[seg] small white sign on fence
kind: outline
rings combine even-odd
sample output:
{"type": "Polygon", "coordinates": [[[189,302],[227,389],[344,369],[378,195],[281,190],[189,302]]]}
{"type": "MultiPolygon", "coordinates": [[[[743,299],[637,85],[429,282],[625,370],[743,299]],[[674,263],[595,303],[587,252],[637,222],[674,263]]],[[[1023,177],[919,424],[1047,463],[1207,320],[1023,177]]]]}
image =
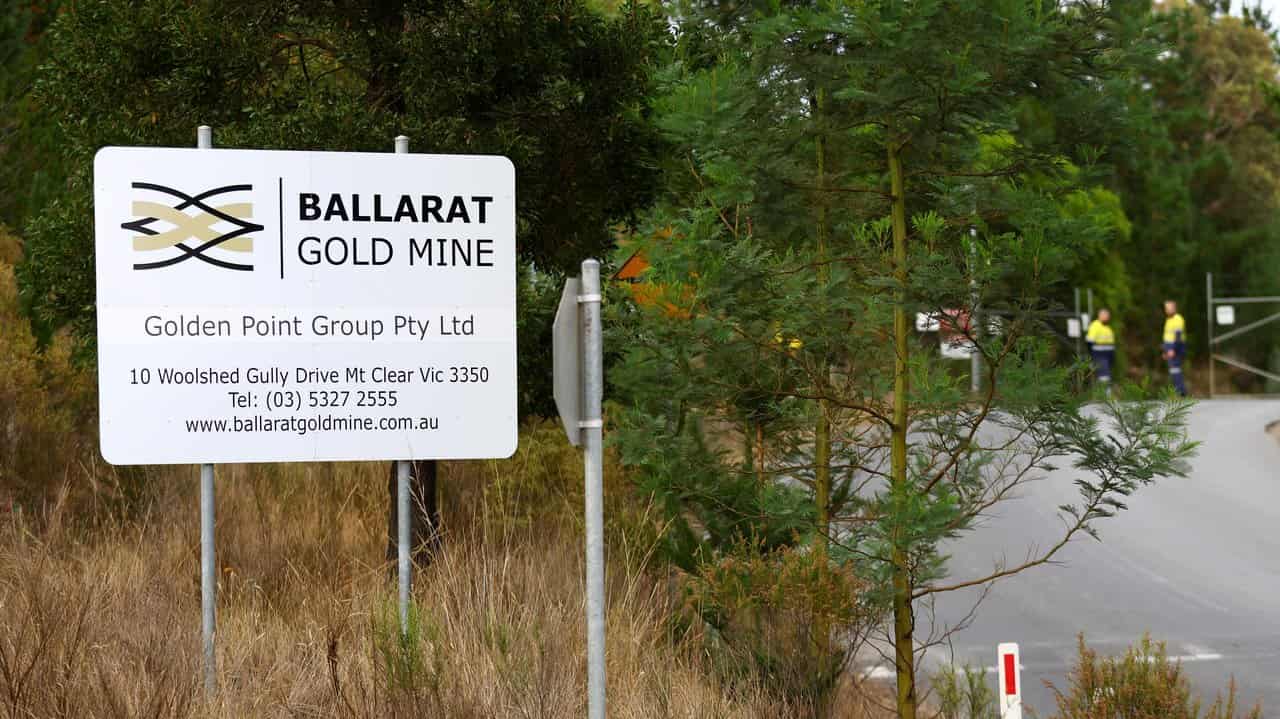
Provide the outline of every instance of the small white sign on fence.
{"type": "Polygon", "coordinates": [[[1216,319],[1217,325],[1231,325],[1235,324],[1235,315],[1234,306],[1230,305],[1220,305],[1215,308],[1216,319]]]}

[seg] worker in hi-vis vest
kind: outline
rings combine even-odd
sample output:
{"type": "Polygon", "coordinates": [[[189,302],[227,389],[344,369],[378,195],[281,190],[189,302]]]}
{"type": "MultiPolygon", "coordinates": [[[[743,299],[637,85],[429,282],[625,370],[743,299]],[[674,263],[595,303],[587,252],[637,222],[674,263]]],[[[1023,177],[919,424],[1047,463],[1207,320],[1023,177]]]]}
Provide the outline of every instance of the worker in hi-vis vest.
{"type": "Polygon", "coordinates": [[[1097,318],[1090,323],[1085,338],[1088,344],[1094,368],[1097,381],[1105,390],[1110,397],[1110,386],[1115,354],[1115,334],[1110,324],[1111,315],[1108,309],[1103,308],[1099,312],[1097,318]]]}
{"type": "Polygon", "coordinates": [[[1162,346],[1163,356],[1167,363],[1171,381],[1178,394],[1183,397],[1188,396],[1183,371],[1183,362],[1186,350],[1185,319],[1178,313],[1176,301],[1166,300],[1163,305],[1166,317],[1163,331],[1162,346]]]}

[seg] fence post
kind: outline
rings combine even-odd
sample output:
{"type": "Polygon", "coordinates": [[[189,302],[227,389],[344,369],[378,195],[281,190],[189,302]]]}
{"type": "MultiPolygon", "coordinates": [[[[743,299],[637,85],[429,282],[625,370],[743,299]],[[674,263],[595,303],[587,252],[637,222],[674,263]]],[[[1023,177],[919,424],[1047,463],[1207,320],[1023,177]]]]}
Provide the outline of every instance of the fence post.
{"type": "Polygon", "coordinates": [[[1207,356],[1209,368],[1209,399],[1215,398],[1215,376],[1214,339],[1215,310],[1213,299],[1213,275],[1210,271],[1206,276],[1207,318],[1207,335],[1208,339],[1207,348],[1207,356]]]}

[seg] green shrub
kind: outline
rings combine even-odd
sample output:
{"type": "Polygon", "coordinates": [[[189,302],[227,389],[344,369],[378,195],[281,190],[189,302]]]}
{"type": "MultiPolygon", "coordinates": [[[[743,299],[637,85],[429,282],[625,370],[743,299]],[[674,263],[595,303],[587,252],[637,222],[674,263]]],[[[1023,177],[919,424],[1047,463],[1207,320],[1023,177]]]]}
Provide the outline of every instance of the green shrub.
{"type": "MultiPolygon", "coordinates": [[[[1207,712],[1202,714],[1200,698],[1194,697],[1180,662],[1169,659],[1164,642],[1154,642],[1148,635],[1137,645],[1128,648],[1122,657],[1102,657],[1087,647],[1082,635],[1079,640],[1077,663],[1070,673],[1066,692],[1050,684],[1057,707],[1056,717],[1063,719],[1200,719],[1236,719],[1236,684],[1231,678],[1225,697],[1220,693],[1207,712]]],[[[1260,703],[1242,716],[1248,719],[1261,719],[1262,711],[1260,703]]]]}
{"type": "Polygon", "coordinates": [[[410,602],[407,625],[402,632],[399,617],[398,602],[389,600],[382,603],[378,612],[374,614],[371,635],[378,665],[385,677],[388,691],[414,694],[423,690],[438,701],[443,670],[438,651],[432,651],[440,641],[438,626],[428,617],[424,622],[423,614],[416,602],[410,602]]]}
{"type": "Polygon", "coordinates": [[[867,608],[861,602],[864,585],[848,568],[827,563],[824,557],[799,546],[763,552],[760,546],[747,545],[701,565],[697,574],[684,578],[688,608],[704,627],[707,652],[722,677],[729,681],[769,687],[779,698],[818,706],[830,699],[843,673],[848,638],[861,635],[870,624],[867,608]]]}
{"type": "Polygon", "coordinates": [[[986,681],[986,674],[981,668],[973,669],[967,664],[960,668],[947,663],[931,676],[931,686],[936,694],[939,707],[938,719],[986,719],[997,715],[995,692],[986,681]]]}

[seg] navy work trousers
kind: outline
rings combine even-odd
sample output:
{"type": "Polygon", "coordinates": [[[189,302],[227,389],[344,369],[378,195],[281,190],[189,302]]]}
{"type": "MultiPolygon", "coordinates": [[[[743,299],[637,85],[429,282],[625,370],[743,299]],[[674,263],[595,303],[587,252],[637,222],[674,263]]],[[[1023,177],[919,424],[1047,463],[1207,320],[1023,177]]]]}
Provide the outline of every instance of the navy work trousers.
{"type": "Polygon", "coordinates": [[[1180,396],[1186,397],[1188,393],[1186,387],[1183,369],[1183,357],[1179,354],[1174,354],[1167,362],[1171,381],[1175,389],[1180,396]]]}

